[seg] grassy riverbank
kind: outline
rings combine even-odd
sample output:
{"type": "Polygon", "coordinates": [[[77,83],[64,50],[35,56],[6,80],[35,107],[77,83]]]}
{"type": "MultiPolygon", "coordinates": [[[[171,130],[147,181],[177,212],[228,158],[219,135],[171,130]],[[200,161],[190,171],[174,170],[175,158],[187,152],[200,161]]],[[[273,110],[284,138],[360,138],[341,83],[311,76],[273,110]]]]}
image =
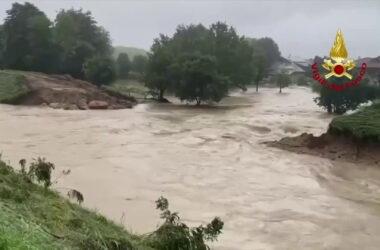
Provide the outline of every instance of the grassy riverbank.
{"type": "Polygon", "coordinates": [[[59,249],[152,249],[145,245],[142,238],[127,232],[121,227],[92,211],[87,210],[76,204],[70,202],[55,192],[36,184],[32,183],[1,161],[0,162],[0,249],[44,249],[48,250],[59,249]]]}
{"type": "MultiPolygon", "coordinates": [[[[7,250],[20,249],[37,250],[75,249],[80,250],[176,250],[186,249],[191,250],[208,250],[205,240],[216,240],[223,227],[223,222],[218,218],[214,218],[209,225],[190,228],[181,221],[178,213],[172,213],[169,209],[169,202],[161,196],[156,202],[156,206],[161,212],[161,218],[165,220],[159,228],[154,232],[141,236],[127,232],[122,226],[118,225],[93,211],[91,211],[71,202],[48,188],[50,184],[50,172],[55,166],[43,159],[39,159],[31,164],[28,171],[25,168],[25,162],[19,161],[23,167],[19,172],[0,160],[0,250],[7,250]],[[37,184],[35,180],[44,182],[44,186],[37,184]]],[[[78,201],[83,201],[83,196],[77,194],[78,201]]]]}
{"type": "Polygon", "coordinates": [[[315,155],[334,160],[340,160],[358,163],[362,162],[366,164],[376,165],[380,164],[380,99],[370,106],[366,106],[355,112],[348,115],[344,115],[334,118],[329,125],[329,130],[325,133],[319,136],[315,136],[311,134],[304,133],[298,136],[292,137],[285,137],[278,141],[267,142],[268,145],[295,152],[315,155]]]}
{"type": "Polygon", "coordinates": [[[333,119],[329,126],[329,131],[334,134],[340,134],[348,136],[353,138],[358,141],[363,141],[380,142],[380,100],[378,100],[370,106],[364,107],[360,110],[352,114],[340,116],[333,119]]]}
{"type": "Polygon", "coordinates": [[[27,82],[24,76],[21,75],[16,72],[6,71],[0,71],[0,103],[15,104],[23,97],[27,95],[30,91],[27,85],[27,82]]]}

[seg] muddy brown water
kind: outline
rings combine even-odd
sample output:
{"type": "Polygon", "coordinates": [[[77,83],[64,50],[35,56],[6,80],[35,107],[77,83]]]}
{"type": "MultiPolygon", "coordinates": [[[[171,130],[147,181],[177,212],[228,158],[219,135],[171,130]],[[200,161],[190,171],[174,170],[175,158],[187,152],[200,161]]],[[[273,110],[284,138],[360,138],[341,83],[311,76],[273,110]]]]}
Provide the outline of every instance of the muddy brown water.
{"type": "Polygon", "coordinates": [[[162,195],[169,199],[171,210],[180,212],[180,216],[189,224],[196,225],[210,221],[215,216],[221,217],[225,223],[225,228],[218,242],[212,243],[213,249],[251,250],[336,249],[346,250],[367,249],[380,249],[380,170],[376,167],[342,163],[307,155],[302,155],[264,146],[261,142],[278,139],[303,132],[319,134],[325,131],[332,117],[327,115],[312,102],[313,95],[309,90],[301,88],[289,88],[280,96],[275,89],[261,89],[257,95],[253,89],[244,94],[236,93],[222,102],[219,106],[200,109],[185,105],[155,104],[142,104],[131,110],[101,111],[65,111],[46,108],[0,105],[0,149],[5,160],[15,163],[21,158],[45,157],[56,164],[55,177],[59,176],[62,170],[71,169],[71,174],[60,178],[54,188],[64,193],[67,188],[76,188],[84,194],[84,205],[97,210],[136,233],[146,233],[155,229],[159,222],[159,213],[155,209],[154,201],[162,195]]]}

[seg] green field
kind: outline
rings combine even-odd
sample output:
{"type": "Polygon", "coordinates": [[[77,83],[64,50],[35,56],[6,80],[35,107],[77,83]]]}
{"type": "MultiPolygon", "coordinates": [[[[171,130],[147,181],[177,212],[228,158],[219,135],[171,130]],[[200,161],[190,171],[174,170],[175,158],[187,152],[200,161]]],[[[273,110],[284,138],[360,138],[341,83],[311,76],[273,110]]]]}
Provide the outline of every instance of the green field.
{"type": "Polygon", "coordinates": [[[23,97],[27,95],[30,90],[29,89],[27,85],[27,81],[24,76],[18,73],[9,71],[0,71],[0,103],[13,104],[17,104],[18,101],[23,97]]]}
{"type": "Polygon", "coordinates": [[[354,137],[356,139],[363,140],[367,141],[368,140],[376,142],[380,142],[380,100],[378,100],[370,106],[364,107],[358,111],[354,113],[349,115],[345,115],[334,118],[330,124],[330,131],[334,133],[342,134],[354,137]]]}

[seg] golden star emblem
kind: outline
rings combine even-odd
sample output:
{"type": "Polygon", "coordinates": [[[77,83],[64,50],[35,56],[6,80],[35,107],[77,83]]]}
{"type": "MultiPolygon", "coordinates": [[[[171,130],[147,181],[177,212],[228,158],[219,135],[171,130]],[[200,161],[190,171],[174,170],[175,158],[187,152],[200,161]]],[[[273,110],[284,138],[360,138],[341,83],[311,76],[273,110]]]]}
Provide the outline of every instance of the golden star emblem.
{"type": "Polygon", "coordinates": [[[353,60],[348,60],[345,62],[343,62],[347,59],[348,55],[345,45],[341,30],[339,29],[336,36],[334,44],[330,52],[330,58],[334,60],[336,62],[334,63],[330,60],[324,59],[324,64],[322,65],[323,67],[331,72],[325,75],[326,80],[327,79],[332,76],[339,77],[345,76],[350,79],[352,79],[352,75],[346,72],[352,70],[355,66],[353,60]]]}

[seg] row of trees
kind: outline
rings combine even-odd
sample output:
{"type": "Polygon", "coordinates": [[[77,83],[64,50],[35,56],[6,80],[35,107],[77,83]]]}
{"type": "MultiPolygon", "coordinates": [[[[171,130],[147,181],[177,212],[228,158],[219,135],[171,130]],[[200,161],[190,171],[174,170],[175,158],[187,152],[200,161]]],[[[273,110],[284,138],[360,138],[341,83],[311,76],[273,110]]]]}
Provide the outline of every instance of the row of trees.
{"type": "Polygon", "coordinates": [[[121,77],[125,77],[132,68],[139,72],[144,71],[147,63],[145,58],[137,57],[131,62],[127,55],[121,55],[116,64],[111,56],[113,50],[108,32],[95,21],[90,12],[72,9],[59,11],[54,21],[50,21],[44,13],[31,3],[19,4],[21,3],[14,3],[8,12],[3,25],[0,25],[0,67],[19,70],[34,71],[49,73],[69,74],[75,78],[86,79],[97,84],[105,84],[113,81],[118,73],[121,77]]]}
{"type": "Polygon", "coordinates": [[[146,84],[162,101],[165,90],[170,90],[183,100],[195,101],[199,104],[203,101],[218,101],[233,87],[244,89],[247,84],[256,83],[257,87],[260,80],[266,75],[269,65],[281,56],[277,44],[270,38],[255,39],[247,38],[238,35],[234,28],[224,23],[218,22],[207,28],[202,25],[179,26],[172,38],[162,35],[154,41],[149,59],[143,56],[137,56],[130,61],[127,54],[120,54],[115,62],[111,56],[113,50],[108,32],[95,21],[90,12],[72,9],[59,11],[54,21],[50,21],[45,14],[31,3],[14,3],[8,12],[3,25],[0,25],[0,67],[12,69],[50,73],[69,74],[75,78],[86,79],[96,84],[106,84],[114,80],[117,75],[121,78],[126,78],[131,75],[131,71],[136,72],[146,80],[146,84]]]}
{"type": "Polygon", "coordinates": [[[159,99],[163,101],[165,91],[169,90],[182,100],[194,101],[198,104],[204,101],[218,101],[227,94],[230,88],[238,88],[245,89],[247,84],[258,83],[265,75],[269,65],[280,56],[278,46],[269,38],[257,39],[248,39],[237,34],[234,28],[224,23],[218,22],[207,28],[201,25],[178,26],[172,37],[162,35],[154,41],[149,58],[146,76],[146,84],[159,99]]]}

